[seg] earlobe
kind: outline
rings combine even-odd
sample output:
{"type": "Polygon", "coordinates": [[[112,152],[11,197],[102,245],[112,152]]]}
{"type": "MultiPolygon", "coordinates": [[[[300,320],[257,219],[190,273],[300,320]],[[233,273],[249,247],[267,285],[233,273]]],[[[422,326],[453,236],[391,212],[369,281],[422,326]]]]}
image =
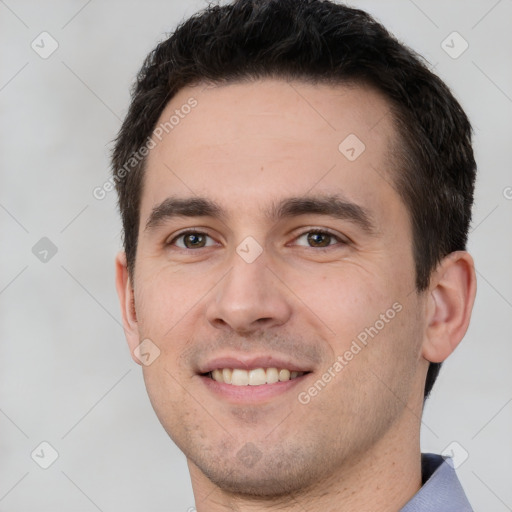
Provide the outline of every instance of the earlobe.
{"type": "Polygon", "coordinates": [[[467,331],[476,293],[476,278],[473,259],[470,254],[465,251],[455,251],[444,258],[432,276],[428,297],[425,338],[422,348],[422,356],[430,362],[442,362],[454,351],[467,331]]]}
{"type": "Polygon", "coordinates": [[[139,337],[138,325],[135,307],[133,287],[129,275],[125,253],[121,250],[116,257],[115,263],[116,269],[116,287],[120,304],[124,329],[126,338],[132,358],[137,364],[141,364],[139,360],[134,356],[134,350],[140,344],[139,337]]]}

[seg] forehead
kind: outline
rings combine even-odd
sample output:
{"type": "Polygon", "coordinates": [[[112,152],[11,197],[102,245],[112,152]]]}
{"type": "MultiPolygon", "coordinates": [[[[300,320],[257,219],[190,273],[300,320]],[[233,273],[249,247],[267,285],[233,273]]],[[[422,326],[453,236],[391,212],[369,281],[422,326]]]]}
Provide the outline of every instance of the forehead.
{"type": "Polygon", "coordinates": [[[261,211],[266,204],[288,196],[293,197],[307,194],[338,193],[352,200],[379,208],[399,199],[394,190],[391,175],[393,163],[389,156],[391,147],[395,142],[395,130],[387,101],[373,89],[364,86],[315,84],[267,79],[258,81],[209,86],[204,84],[183,88],[172,99],[162,113],[153,136],[154,146],[148,157],[141,208],[141,223],[150,213],[152,207],[170,196],[207,196],[219,203],[248,211],[261,211]]]}

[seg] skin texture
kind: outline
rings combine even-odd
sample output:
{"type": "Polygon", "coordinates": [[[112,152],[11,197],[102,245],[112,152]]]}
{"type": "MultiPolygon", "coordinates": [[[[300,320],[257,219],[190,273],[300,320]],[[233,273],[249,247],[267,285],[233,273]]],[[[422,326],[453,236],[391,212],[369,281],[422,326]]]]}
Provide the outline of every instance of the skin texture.
{"type": "Polygon", "coordinates": [[[417,294],[409,213],[392,184],[397,165],[391,156],[396,134],[386,101],[374,90],[357,86],[328,86],[275,80],[253,82],[183,88],[167,105],[160,119],[164,122],[192,96],[198,103],[149,153],[142,197],[138,248],[133,282],[129,279],[123,252],[117,256],[117,283],[127,340],[132,354],[142,340],[150,339],[161,352],[143,371],[148,394],[161,424],[187,457],[198,511],[252,510],[397,511],[421,486],[419,434],[427,361],[442,361],[456,348],[467,328],[476,288],[472,257],[462,250],[445,258],[433,274],[429,290],[417,294]],[[198,372],[211,359],[226,355],[241,357],[273,355],[311,371],[292,388],[256,403],[235,401],[212,392],[198,372]],[[373,226],[371,234],[353,220],[312,213],[284,218],[268,218],[264,212],[283,199],[302,196],[324,197],[335,194],[365,209],[373,226]],[[218,203],[225,211],[225,218],[176,216],[144,229],[154,207],[169,197],[205,197],[218,203]],[[356,355],[306,404],[298,400],[299,392],[306,392],[342,356],[361,332],[374,325],[394,305],[400,309],[356,355]],[[350,134],[356,134],[366,149],[352,162],[337,147],[350,134]],[[170,242],[187,227],[208,235],[205,247],[186,249],[183,238],[170,242]],[[235,249],[250,235],[263,252],[250,264],[235,249]],[[306,236],[311,229],[327,230],[335,236],[320,238],[320,248],[306,236]]]}

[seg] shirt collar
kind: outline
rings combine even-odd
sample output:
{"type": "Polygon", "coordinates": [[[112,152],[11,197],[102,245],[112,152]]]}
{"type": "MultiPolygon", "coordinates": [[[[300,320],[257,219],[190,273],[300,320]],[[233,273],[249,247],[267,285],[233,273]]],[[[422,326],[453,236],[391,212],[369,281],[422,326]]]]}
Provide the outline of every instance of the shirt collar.
{"type": "Polygon", "coordinates": [[[422,468],[422,478],[423,484],[421,488],[412,498],[399,512],[473,512],[453,467],[451,459],[446,459],[440,455],[429,453],[425,453],[421,455],[422,468]]]}

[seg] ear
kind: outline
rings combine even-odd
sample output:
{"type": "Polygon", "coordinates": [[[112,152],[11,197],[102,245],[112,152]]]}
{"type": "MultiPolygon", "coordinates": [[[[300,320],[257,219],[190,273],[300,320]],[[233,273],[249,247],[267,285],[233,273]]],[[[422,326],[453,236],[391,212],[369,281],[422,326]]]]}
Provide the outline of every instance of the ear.
{"type": "Polygon", "coordinates": [[[432,275],[427,300],[426,332],[422,350],[423,357],[430,362],[442,362],[454,351],[467,331],[476,293],[476,278],[473,259],[470,254],[465,251],[455,251],[446,256],[432,275]]]}
{"type": "Polygon", "coordinates": [[[115,263],[116,269],[116,287],[120,303],[125,334],[132,358],[138,364],[142,364],[134,354],[134,350],[140,343],[138,326],[134,298],[134,290],[129,275],[127,266],[126,255],[122,250],[116,257],[115,263]]]}

